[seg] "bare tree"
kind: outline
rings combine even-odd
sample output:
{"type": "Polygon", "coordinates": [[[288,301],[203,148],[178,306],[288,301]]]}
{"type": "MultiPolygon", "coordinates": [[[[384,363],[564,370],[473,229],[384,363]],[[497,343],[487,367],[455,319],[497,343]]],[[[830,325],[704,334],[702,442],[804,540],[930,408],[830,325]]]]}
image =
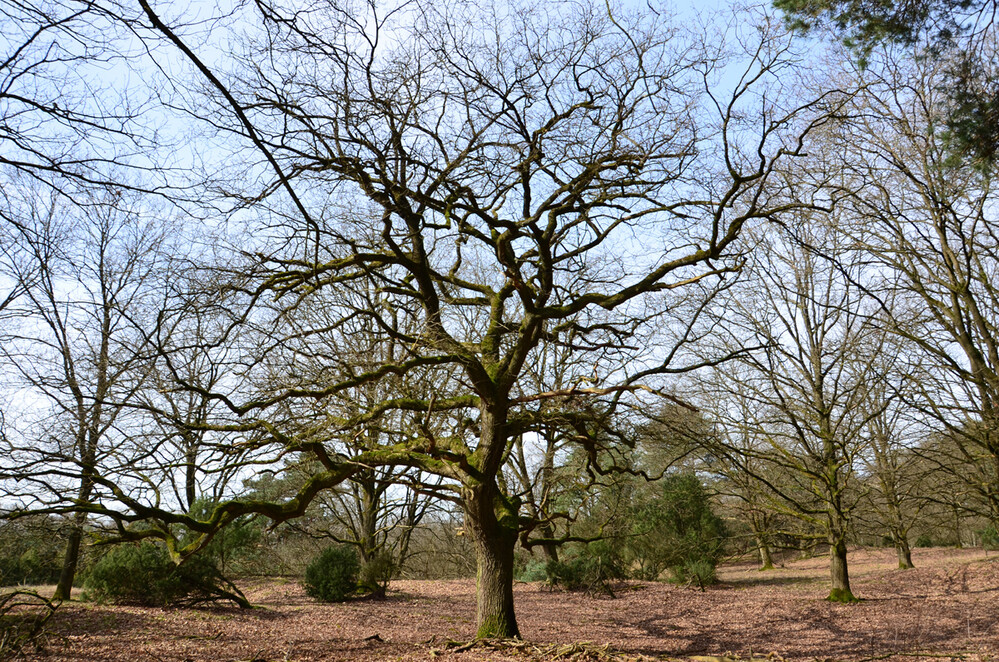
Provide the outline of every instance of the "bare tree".
{"type": "Polygon", "coordinates": [[[198,73],[183,110],[214,135],[210,184],[219,204],[250,227],[243,255],[206,280],[200,302],[180,298],[160,314],[156,335],[160,364],[175,384],[223,406],[197,428],[239,436],[253,462],[277,462],[292,453],[310,454],[317,469],[290,500],[272,503],[234,499],[219,504],[204,521],[173,510],[148,489],[127,489],[107,472],[92,479],[114,498],[80,500],[75,507],[114,519],[122,538],[161,536],[178,554],[190,553],[229,521],[254,511],[280,522],[304,513],[317,495],[372,467],[402,466],[442,477],[455,487],[478,556],[478,636],[518,636],[512,593],[513,549],[528,522],[502,471],[520,434],[537,428],[537,401],[569,397],[583,405],[560,414],[585,456],[596,462],[605,418],[637,388],[655,388],[662,374],[687,370],[682,348],[698,337],[704,302],[714,294],[718,276],[738,267],[737,240],[745,225],[795,207],[774,175],[777,164],[801,154],[808,136],[842,101],[838,92],[801,99],[789,41],[766,19],[725,43],[724,35],[684,33],[657,14],[567,3],[542,18],[525,5],[403,3],[387,11],[371,2],[346,11],[341,5],[255,2],[202,36],[238,46],[211,67],[149,2],[140,0],[146,27],[131,25],[151,49],[174,47],[198,73]],[[525,370],[545,346],[562,346],[594,364],[593,381],[536,393],[525,370]],[[222,381],[193,379],[184,358],[189,341],[171,332],[197,305],[223,319],[214,336],[198,340],[222,381]],[[413,421],[409,437],[384,434],[358,437],[360,452],[347,454],[337,440],[372,423],[413,421]],[[313,416],[331,402],[375,383],[388,385],[375,400],[354,400],[355,412],[313,416]],[[350,349],[353,364],[311,353],[317,336],[350,349]],[[429,396],[392,390],[397,378],[439,385],[429,396]],[[321,378],[295,367],[302,356],[328,361],[321,378]],[[180,531],[199,531],[203,537],[180,550],[180,531]],[[450,430],[434,427],[435,416],[457,421],[450,430]],[[352,333],[357,323],[376,332],[367,338],[352,333]],[[232,25],[244,26],[245,34],[222,33],[232,25]],[[384,355],[385,338],[397,349],[384,355]]]}
{"type": "Polygon", "coordinates": [[[772,497],[785,512],[811,524],[821,532],[830,549],[831,601],[855,601],[850,585],[847,558],[847,544],[851,515],[857,504],[856,473],[861,452],[866,448],[868,428],[880,411],[866,406],[870,385],[882,379],[874,360],[884,331],[870,321],[871,306],[855,283],[864,279],[859,265],[846,275],[833,262],[823,259],[808,247],[821,245],[823,252],[839,257],[839,264],[852,264],[840,234],[814,217],[798,223],[795,233],[760,238],[746,283],[728,303],[726,322],[739,332],[731,342],[761,345],[762,351],[746,353],[740,360],[742,370],[720,369],[716,378],[743,406],[730,406],[730,400],[720,396],[715,406],[722,425],[733,424],[736,443],[729,443],[727,457],[742,471],[765,483],[772,497]],[[742,432],[748,424],[754,443],[744,444],[742,432]],[[776,467],[778,472],[761,470],[761,465],[776,467]],[[772,478],[778,473],[784,477],[779,483],[772,478]]]}
{"type": "MultiPolygon", "coordinates": [[[[882,362],[882,379],[869,384],[867,399],[861,406],[873,414],[869,419],[867,451],[861,455],[867,474],[867,493],[871,514],[879,528],[886,531],[897,550],[899,569],[913,568],[909,536],[926,498],[919,492],[926,486],[920,479],[921,469],[915,449],[915,441],[918,437],[918,426],[912,418],[913,411],[899,390],[905,387],[907,362],[903,360],[904,350],[889,337],[885,339],[885,347],[874,355],[874,360],[882,362]]],[[[891,328],[886,321],[885,328],[891,328]]]]}
{"type": "Polygon", "coordinates": [[[143,335],[136,324],[152,310],[149,293],[156,287],[165,232],[121,191],[110,191],[80,207],[69,206],[59,197],[26,185],[21,189],[20,206],[12,211],[16,246],[7,252],[6,274],[25,291],[14,307],[20,323],[8,324],[0,354],[15,377],[14,386],[21,390],[21,407],[31,406],[35,413],[25,412],[1,471],[8,496],[23,507],[14,509],[24,513],[39,509],[73,515],[57,597],[68,599],[74,578],[88,509],[99,498],[96,477],[108,467],[131,461],[120,456],[123,419],[143,380],[143,335]]]}
{"type": "Polygon", "coordinates": [[[179,161],[168,131],[162,131],[167,113],[150,99],[164,99],[165,87],[135,85],[132,76],[150,75],[148,52],[135,37],[133,27],[140,12],[114,0],[99,3],[91,0],[3,0],[0,4],[0,136],[0,174],[9,185],[17,175],[27,177],[67,196],[84,195],[85,189],[107,187],[165,193],[169,191],[182,200],[180,181],[169,183],[179,161]]]}
{"type": "Polygon", "coordinates": [[[996,282],[997,244],[994,215],[995,199],[993,172],[955,158],[938,129],[946,112],[946,98],[940,88],[944,64],[925,61],[916,63],[899,61],[887,56],[874,61],[862,76],[869,88],[857,101],[855,121],[843,123],[831,139],[830,158],[839,157],[842,169],[834,190],[843,211],[844,229],[850,231],[856,243],[884,268],[886,282],[876,289],[896,333],[905,341],[906,353],[912,357],[908,387],[916,394],[908,399],[928,423],[924,436],[942,428],[954,443],[945,445],[955,456],[937,465],[976,492],[984,515],[999,523],[999,338],[995,321],[999,315],[999,289],[996,282]]]}

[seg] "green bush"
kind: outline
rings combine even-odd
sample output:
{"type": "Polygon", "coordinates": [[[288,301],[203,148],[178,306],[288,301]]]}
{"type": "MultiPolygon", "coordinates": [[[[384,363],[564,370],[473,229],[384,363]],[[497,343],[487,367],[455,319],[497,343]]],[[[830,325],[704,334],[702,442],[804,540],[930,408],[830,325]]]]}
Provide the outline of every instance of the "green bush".
{"type": "Polygon", "coordinates": [[[231,600],[244,607],[250,605],[238,590],[223,579],[213,561],[205,556],[194,555],[181,565],[175,564],[163,547],[152,542],[146,541],[139,544],[122,545],[114,548],[95,564],[86,577],[85,586],[91,599],[101,602],[138,604],[150,606],[159,606],[220,600],[231,600]]]}
{"type": "Polygon", "coordinates": [[[558,586],[571,591],[580,590],[590,592],[610,593],[608,582],[613,579],[619,579],[625,576],[620,560],[608,541],[597,541],[584,546],[577,554],[562,561],[550,561],[545,565],[546,581],[551,586],[558,586]]]}
{"type": "Polygon", "coordinates": [[[716,581],[716,564],[708,560],[700,559],[684,561],[682,565],[672,566],[670,570],[674,580],[678,583],[685,583],[695,584],[703,589],[706,586],[712,584],[716,581]]]}
{"type": "Polygon", "coordinates": [[[722,520],[713,513],[708,495],[696,475],[688,473],[667,476],[662,479],[658,493],[651,499],[634,510],[632,515],[634,526],[629,548],[638,566],[636,576],[650,580],[657,579],[667,570],[675,581],[681,583],[695,582],[702,587],[713,582],[715,575],[714,569],[720,559],[726,534],[722,520]]]}
{"type": "Polygon", "coordinates": [[[990,525],[979,532],[983,548],[990,550],[994,550],[999,549],[999,533],[994,525],[990,525]]]}
{"type": "Polygon", "coordinates": [[[18,585],[49,584],[57,582],[61,573],[64,541],[58,534],[60,523],[50,518],[34,517],[26,517],[21,519],[9,521],[0,521],[0,586],[18,585]]]}
{"type": "Polygon", "coordinates": [[[342,602],[357,589],[357,583],[360,566],[357,555],[353,548],[345,545],[328,547],[317,558],[312,561],[306,569],[304,587],[308,595],[323,602],[342,602]]]}
{"type": "Polygon", "coordinates": [[[517,579],[521,581],[529,582],[546,581],[550,578],[546,568],[548,562],[538,559],[532,559],[525,564],[517,574],[517,579]]]}
{"type": "Polygon", "coordinates": [[[918,536],[914,544],[915,547],[920,548],[927,548],[935,546],[934,540],[927,534],[923,534],[918,536]]]}
{"type": "MultiPolygon", "coordinates": [[[[199,551],[197,555],[211,559],[220,573],[227,578],[252,571],[260,556],[258,546],[263,534],[263,524],[253,516],[242,516],[228,524],[216,533],[205,547],[199,551]]],[[[189,512],[192,517],[202,520],[208,519],[217,503],[207,499],[199,499],[194,502],[189,512]]],[[[183,544],[189,544],[198,534],[189,534],[182,539],[183,544]]]]}

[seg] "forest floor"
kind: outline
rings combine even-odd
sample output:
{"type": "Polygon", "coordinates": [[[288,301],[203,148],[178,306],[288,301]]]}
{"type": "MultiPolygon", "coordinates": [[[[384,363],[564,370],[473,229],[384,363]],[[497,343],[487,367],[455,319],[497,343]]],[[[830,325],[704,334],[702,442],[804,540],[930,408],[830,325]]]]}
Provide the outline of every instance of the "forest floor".
{"type": "Polygon", "coordinates": [[[999,556],[978,550],[915,549],[915,570],[898,571],[893,550],[874,549],[850,552],[852,585],[862,603],[845,605],[826,602],[828,561],[824,556],[791,562],[762,573],[751,564],[730,564],[719,568],[720,583],[705,590],[647,582],[623,582],[614,586],[615,598],[548,590],[539,584],[518,583],[515,588],[518,622],[526,643],[493,642],[462,646],[475,636],[474,580],[393,582],[385,600],[361,600],[335,605],[315,604],[295,582],[275,580],[248,582],[244,587],[249,598],[262,608],[252,610],[224,607],[168,609],[97,605],[76,601],[62,605],[50,622],[45,647],[26,656],[28,660],[152,662],[221,661],[263,662],[332,660],[357,662],[370,660],[498,662],[649,660],[688,660],[720,662],[725,658],[787,660],[936,660],[999,661],[999,556]]]}

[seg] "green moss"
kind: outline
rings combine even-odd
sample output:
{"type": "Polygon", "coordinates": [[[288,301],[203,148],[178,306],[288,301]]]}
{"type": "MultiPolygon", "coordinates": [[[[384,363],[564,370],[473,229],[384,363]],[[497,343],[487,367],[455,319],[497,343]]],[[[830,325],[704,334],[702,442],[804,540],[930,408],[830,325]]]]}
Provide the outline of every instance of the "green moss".
{"type": "Polygon", "coordinates": [[[861,600],[853,595],[849,589],[839,589],[833,588],[826,600],[833,602],[837,602],[847,604],[860,602],[861,600]]]}
{"type": "Polygon", "coordinates": [[[476,639],[501,639],[520,638],[520,634],[515,625],[507,619],[499,615],[495,615],[484,618],[480,624],[476,634],[476,639]]]}

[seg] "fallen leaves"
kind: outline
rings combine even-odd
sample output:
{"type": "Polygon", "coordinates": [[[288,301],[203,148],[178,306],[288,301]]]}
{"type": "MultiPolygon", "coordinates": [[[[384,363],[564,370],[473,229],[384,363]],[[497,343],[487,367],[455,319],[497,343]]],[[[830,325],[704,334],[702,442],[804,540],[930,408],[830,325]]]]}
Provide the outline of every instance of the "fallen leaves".
{"type": "Polygon", "coordinates": [[[999,653],[999,563],[978,550],[916,550],[916,570],[897,571],[893,550],[861,550],[850,555],[853,588],[866,601],[853,606],[826,603],[828,558],[789,562],[786,567],[761,573],[751,564],[721,568],[722,584],[703,592],[667,584],[629,582],[615,586],[616,600],[543,589],[540,585],[519,583],[514,587],[519,627],[528,640],[476,640],[474,580],[393,582],[386,600],[325,605],[313,602],[295,582],[256,579],[241,587],[261,609],[247,611],[234,608],[162,609],[65,602],[49,622],[50,637],[44,653],[28,652],[27,659],[48,662],[408,662],[636,662],[692,659],[696,662],[763,662],[834,660],[905,662],[930,662],[930,654],[967,662],[995,662],[999,653]]]}

